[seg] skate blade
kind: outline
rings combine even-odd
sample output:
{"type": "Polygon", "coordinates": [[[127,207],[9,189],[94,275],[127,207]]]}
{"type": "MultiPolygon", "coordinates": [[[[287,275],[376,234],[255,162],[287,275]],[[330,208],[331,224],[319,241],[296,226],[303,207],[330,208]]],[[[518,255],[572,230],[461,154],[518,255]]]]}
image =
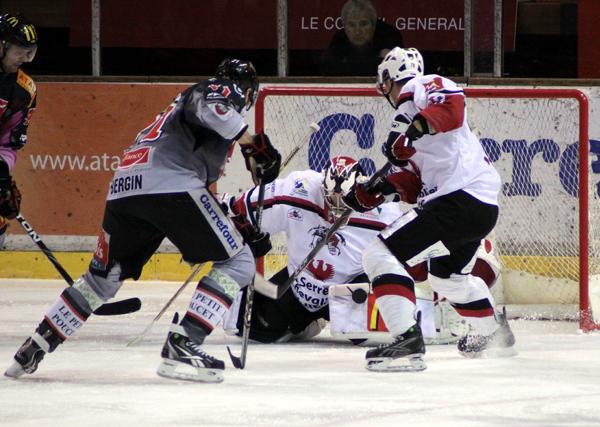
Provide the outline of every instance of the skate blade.
{"type": "Polygon", "coordinates": [[[437,336],[429,338],[424,338],[424,343],[427,345],[440,345],[453,344],[459,341],[461,337],[457,336],[437,336]]]}
{"type": "Polygon", "coordinates": [[[396,359],[388,357],[383,357],[367,359],[366,369],[370,371],[379,372],[416,372],[425,370],[428,367],[422,357],[422,354],[416,354],[409,357],[398,358],[396,359]]]}
{"type": "Polygon", "coordinates": [[[223,370],[206,368],[198,368],[182,363],[177,362],[167,359],[163,359],[157,370],[157,374],[162,377],[197,382],[203,382],[218,383],[224,380],[223,370]]]}
{"type": "Polygon", "coordinates": [[[25,371],[20,364],[16,361],[14,361],[12,365],[5,371],[4,375],[11,378],[16,379],[26,373],[25,371]]]}
{"type": "Polygon", "coordinates": [[[480,352],[459,352],[463,357],[471,359],[485,359],[506,358],[513,357],[517,355],[518,353],[513,346],[509,347],[495,347],[486,349],[480,352]]]}

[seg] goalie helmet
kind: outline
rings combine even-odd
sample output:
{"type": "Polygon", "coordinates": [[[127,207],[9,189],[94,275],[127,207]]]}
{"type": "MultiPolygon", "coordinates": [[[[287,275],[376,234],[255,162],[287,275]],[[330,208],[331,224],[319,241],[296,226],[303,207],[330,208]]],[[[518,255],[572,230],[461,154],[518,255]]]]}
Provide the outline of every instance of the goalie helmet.
{"type": "Polygon", "coordinates": [[[227,58],[218,65],[215,75],[216,77],[228,79],[232,81],[242,90],[245,101],[245,107],[246,111],[250,109],[256,100],[258,95],[259,83],[256,71],[252,63],[248,61],[231,58],[227,58]],[[250,88],[250,94],[246,93],[250,88]]]}
{"type": "Polygon", "coordinates": [[[37,34],[35,27],[27,18],[20,14],[4,14],[0,16],[0,38],[2,41],[28,48],[35,47],[38,41],[37,34]]]}
{"type": "Polygon", "coordinates": [[[341,198],[347,194],[356,182],[358,177],[364,176],[363,169],[357,161],[349,157],[342,156],[332,158],[324,170],[323,187],[325,201],[330,210],[335,216],[339,216],[347,208],[341,198]]]}
{"type": "Polygon", "coordinates": [[[386,81],[398,82],[407,80],[424,75],[424,62],[421,54],[416,48],[410,48],[404,49],[399,47],[395,47],[386,55],[378,67],[377,84],[378,90],[387,97],[390,91],[385,89],[386,81]]]}

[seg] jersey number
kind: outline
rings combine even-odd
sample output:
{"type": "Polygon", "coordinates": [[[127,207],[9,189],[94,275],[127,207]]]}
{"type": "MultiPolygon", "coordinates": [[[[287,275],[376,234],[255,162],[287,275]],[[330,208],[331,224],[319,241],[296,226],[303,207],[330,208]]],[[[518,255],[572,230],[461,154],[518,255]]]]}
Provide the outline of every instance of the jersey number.
{"type": "Polygon", "coordinates": [[[140,135],[145,135],[137,142],[140,143],[150,142],[157,140],[161,136],[162,132],[162,127],[170,115],[173,111],[178,100],[177,99],[172,103],[160,114],[157,117],[150,125],[140,132],[140,135]]]}

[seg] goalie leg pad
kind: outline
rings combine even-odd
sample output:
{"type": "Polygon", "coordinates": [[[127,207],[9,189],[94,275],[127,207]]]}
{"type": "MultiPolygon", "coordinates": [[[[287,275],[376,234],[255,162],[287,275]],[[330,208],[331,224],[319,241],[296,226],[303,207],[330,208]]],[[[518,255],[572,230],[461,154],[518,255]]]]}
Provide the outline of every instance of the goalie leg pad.
{"type": "MultiPolygon", "coordinates": [[[[370,346],[376,343],[391,342],[392,338],[383,320],[379,318],[379,310],[375,301],[375,295],[371,293],[365,301],[359,303],[353,296],[356,291],[369,292],[369,283],[360,283],[358,284],[332,285],[329,289],[329,307],[330,329],[332,336],[340,338],[348,338],[354,343],[370,346]]],[[[431,293],[426,295],[422,293],[417,293],[416,310],[421,319],[420,324],[424,339],[426,344],[446,344],[455,342],[467,332],[466,322],[460,317],[447,301],[433,302],[431,293]]]]}

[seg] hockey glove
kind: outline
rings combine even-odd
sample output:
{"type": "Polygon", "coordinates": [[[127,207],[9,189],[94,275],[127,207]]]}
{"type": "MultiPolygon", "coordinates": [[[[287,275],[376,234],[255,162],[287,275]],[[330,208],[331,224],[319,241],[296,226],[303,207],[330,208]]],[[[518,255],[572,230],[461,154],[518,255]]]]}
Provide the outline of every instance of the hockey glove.
{"type": "Polygon", "coordinates": [[[384,202],[384,198],[380,191],[375,189],[369,191],[366,187],[366,184],[360,184],[356,183],[353,187],[342,199],[345,205],[357,212],[366,212],[378,206],[384,202]]]}
{"type": "Polygon", "coordinates": [[[393,137],[386,142],[384,146],[384,153],[390,162],[396,166],[406,166],[406,161],[414,155],[416,151],[412,145],[413,141],[420,139],[424,135],[429,133],[429,127],[426,119],[419,114],[417,114],[404,133],[399,135],[397,134],[393,137]]]}
{"type": "Polygon", "coordinates": [[[398,194],[401,201],[411,204],[417,203],[417,199],[422,187],[422,182],[417,174],[407,169],[403,168],[399,170],[399,171],[389,175],[380,183],[376,185],[373,189],[374,192],[378,192],[384,195],[398,194]]]}
{"type": "Polygon", "coordinates": [[[275,180],[278,176],[281,164],[281,155],[271,143],[267,135],[263,133],[254,135],[252,144],[241,145],[241,150],[245,160],[247,170],[251,172],[255,184],[258,184],[260,178],[262,183],[267,184],[275,180]]]}
{"type": "Polygon", "coordinates": [[[406,161],[415,154],[416,150],[412,146],[411,142],[404,134],[400,134],[396,139],[388,140],[384,146],[384,153],[387,158],[389,162],[396,166],[402,166],[406,165],[406,161]]]}
{"type": "Polygon", "coordinates": [[[408,138],[411,142],[420,139],[424,135],[429,133],[429,127],[426,119],[419,114],[417,114],[405,132],[406,138],[408,138]]]}
{"type": "Polygon", "coordinates": [[[249,246],[255,258],[261,257],[267,254],[272,249],[272,245],[270,239],[270,234],[266,232],[259,232],[248,220],[245,215],[234,215],[231,219],[243,238],[245,243],[249,246]]]}
{"type": "Polygon", "coordinates": [[[11,132],[9,140],[9,148],[16,150],[20,150],[25,146],[27,142],[27,138],[26,127],[21,125],[15,129],[11,132]]]}
{"type": "Polygon", "coordinates": [[[7,163],[0,159],[0,216],[10,219],[14,219],[19,212],[21,200],[21,194],[10,174],[9,168],[7,163]]]}
{"type": "Polygon", "coordinates": [[[15,181],[11,177],[6,178],[0,178],[0,215],[8,219],[14,219],[20,211],[21,198],[21,194],[16,185],[15,181]]]}

